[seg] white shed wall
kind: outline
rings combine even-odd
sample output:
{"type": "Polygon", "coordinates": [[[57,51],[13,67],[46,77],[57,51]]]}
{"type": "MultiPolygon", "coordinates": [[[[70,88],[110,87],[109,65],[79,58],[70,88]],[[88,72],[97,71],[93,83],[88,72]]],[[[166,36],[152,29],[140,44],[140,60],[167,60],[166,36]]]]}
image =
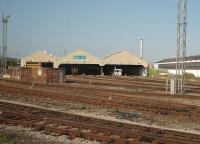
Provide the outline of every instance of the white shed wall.
{"type": "MultiPolygon", "coordinates": [[[[200,77],[200,70],[186,70],[186,73],[191,73],[195,75],[195,77],[200,77]]],[[[176,74],[176,70],[174,69],[169,69],[171,70],[167,70],[170,74],[174,74],[175,75],[176,74]]]]}

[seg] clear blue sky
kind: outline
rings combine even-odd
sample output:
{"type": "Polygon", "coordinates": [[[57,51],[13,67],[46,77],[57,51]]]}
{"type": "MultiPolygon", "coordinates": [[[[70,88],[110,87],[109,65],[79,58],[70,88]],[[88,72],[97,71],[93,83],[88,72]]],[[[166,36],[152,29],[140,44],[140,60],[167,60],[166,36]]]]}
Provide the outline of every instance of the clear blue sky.
{"type": "MultiPolygon", "coordinates": [[[[138,55],[139,55],[139,39],[144,38],[144,57],[151,62],[153,62],[165,58],[174,57],[176,50],[176,0],[0,0],[0,13],[9,14],[11,15],[8,25],[8,56],[16,57],[19,50],[20,58],[38,50],[45,50],[58,56],[63,56],[65,47],[69,53],[79,48],[82,48],[96,56],[99,57],[103,56],[115,51],[126,49],[138,55]]],[[[188,0],[187,52],[188,55],[200,54],[199,44],[200,26],[200,0],[188,0]]],[[[2,23],[0,23],[0,41],[2,41],[2,23]]]]}

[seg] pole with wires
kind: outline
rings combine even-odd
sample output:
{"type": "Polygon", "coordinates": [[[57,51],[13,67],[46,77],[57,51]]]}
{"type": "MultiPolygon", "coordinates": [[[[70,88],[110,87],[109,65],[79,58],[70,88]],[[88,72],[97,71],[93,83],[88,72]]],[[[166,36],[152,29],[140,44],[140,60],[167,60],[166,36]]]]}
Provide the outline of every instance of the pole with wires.
{"type": "Polygon", "coordinates": [[[185,91],[184,89],[185,85],[185,73],[186,65],[185,67],[186,57],[186,36],[187,18],[187,0],[177,0],[177,43],[176,60],[176,80],[175,89],[176,89],[175,93],[179,94],[183,94],[185,91]]]}
{"type": "Polygon", "coordinates": [[[5,73],[6,73],[7,65],[7,27],[8,19],[10,16],[9,15],[7,16],[2,15],[3,29],[3,51],[1,65],[2,63],[2,68],[4,72],[5,73]]]}

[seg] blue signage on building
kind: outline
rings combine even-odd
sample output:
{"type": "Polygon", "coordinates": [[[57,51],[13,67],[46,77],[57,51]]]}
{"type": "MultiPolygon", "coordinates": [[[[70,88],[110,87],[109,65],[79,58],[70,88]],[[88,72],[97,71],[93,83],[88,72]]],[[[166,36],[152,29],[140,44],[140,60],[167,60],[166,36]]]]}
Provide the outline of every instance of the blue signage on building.
{"type": "Polygon", "coordinates": [[[72,57],[74,58],[72,59],[77,60],[86,60],[86,56],[82,55],[76,55],[72,57]]]}

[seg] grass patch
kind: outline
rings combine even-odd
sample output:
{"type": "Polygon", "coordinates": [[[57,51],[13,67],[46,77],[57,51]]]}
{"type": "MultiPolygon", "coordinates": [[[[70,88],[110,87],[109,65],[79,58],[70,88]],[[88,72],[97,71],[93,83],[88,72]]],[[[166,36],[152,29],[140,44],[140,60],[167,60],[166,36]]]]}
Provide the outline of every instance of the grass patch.
{"type": "Polygon", "coordinates": [[[154,69],[148,69],[148,76],[153,77],[153,76],[157,76],[158,74],[158,70],[154,69]]]}
{"type": "Polygon", "coordinates": [[[190,73],[185,73],[185,79],[188,80],[195,80],[196,78],[194,74],[190,73]]]}
{"type": "Polygon", "coordinates": [[[0,144],[16,144],[15,140],[12,138],[4,134],[1,134],[0,132],[0,144]]]}

